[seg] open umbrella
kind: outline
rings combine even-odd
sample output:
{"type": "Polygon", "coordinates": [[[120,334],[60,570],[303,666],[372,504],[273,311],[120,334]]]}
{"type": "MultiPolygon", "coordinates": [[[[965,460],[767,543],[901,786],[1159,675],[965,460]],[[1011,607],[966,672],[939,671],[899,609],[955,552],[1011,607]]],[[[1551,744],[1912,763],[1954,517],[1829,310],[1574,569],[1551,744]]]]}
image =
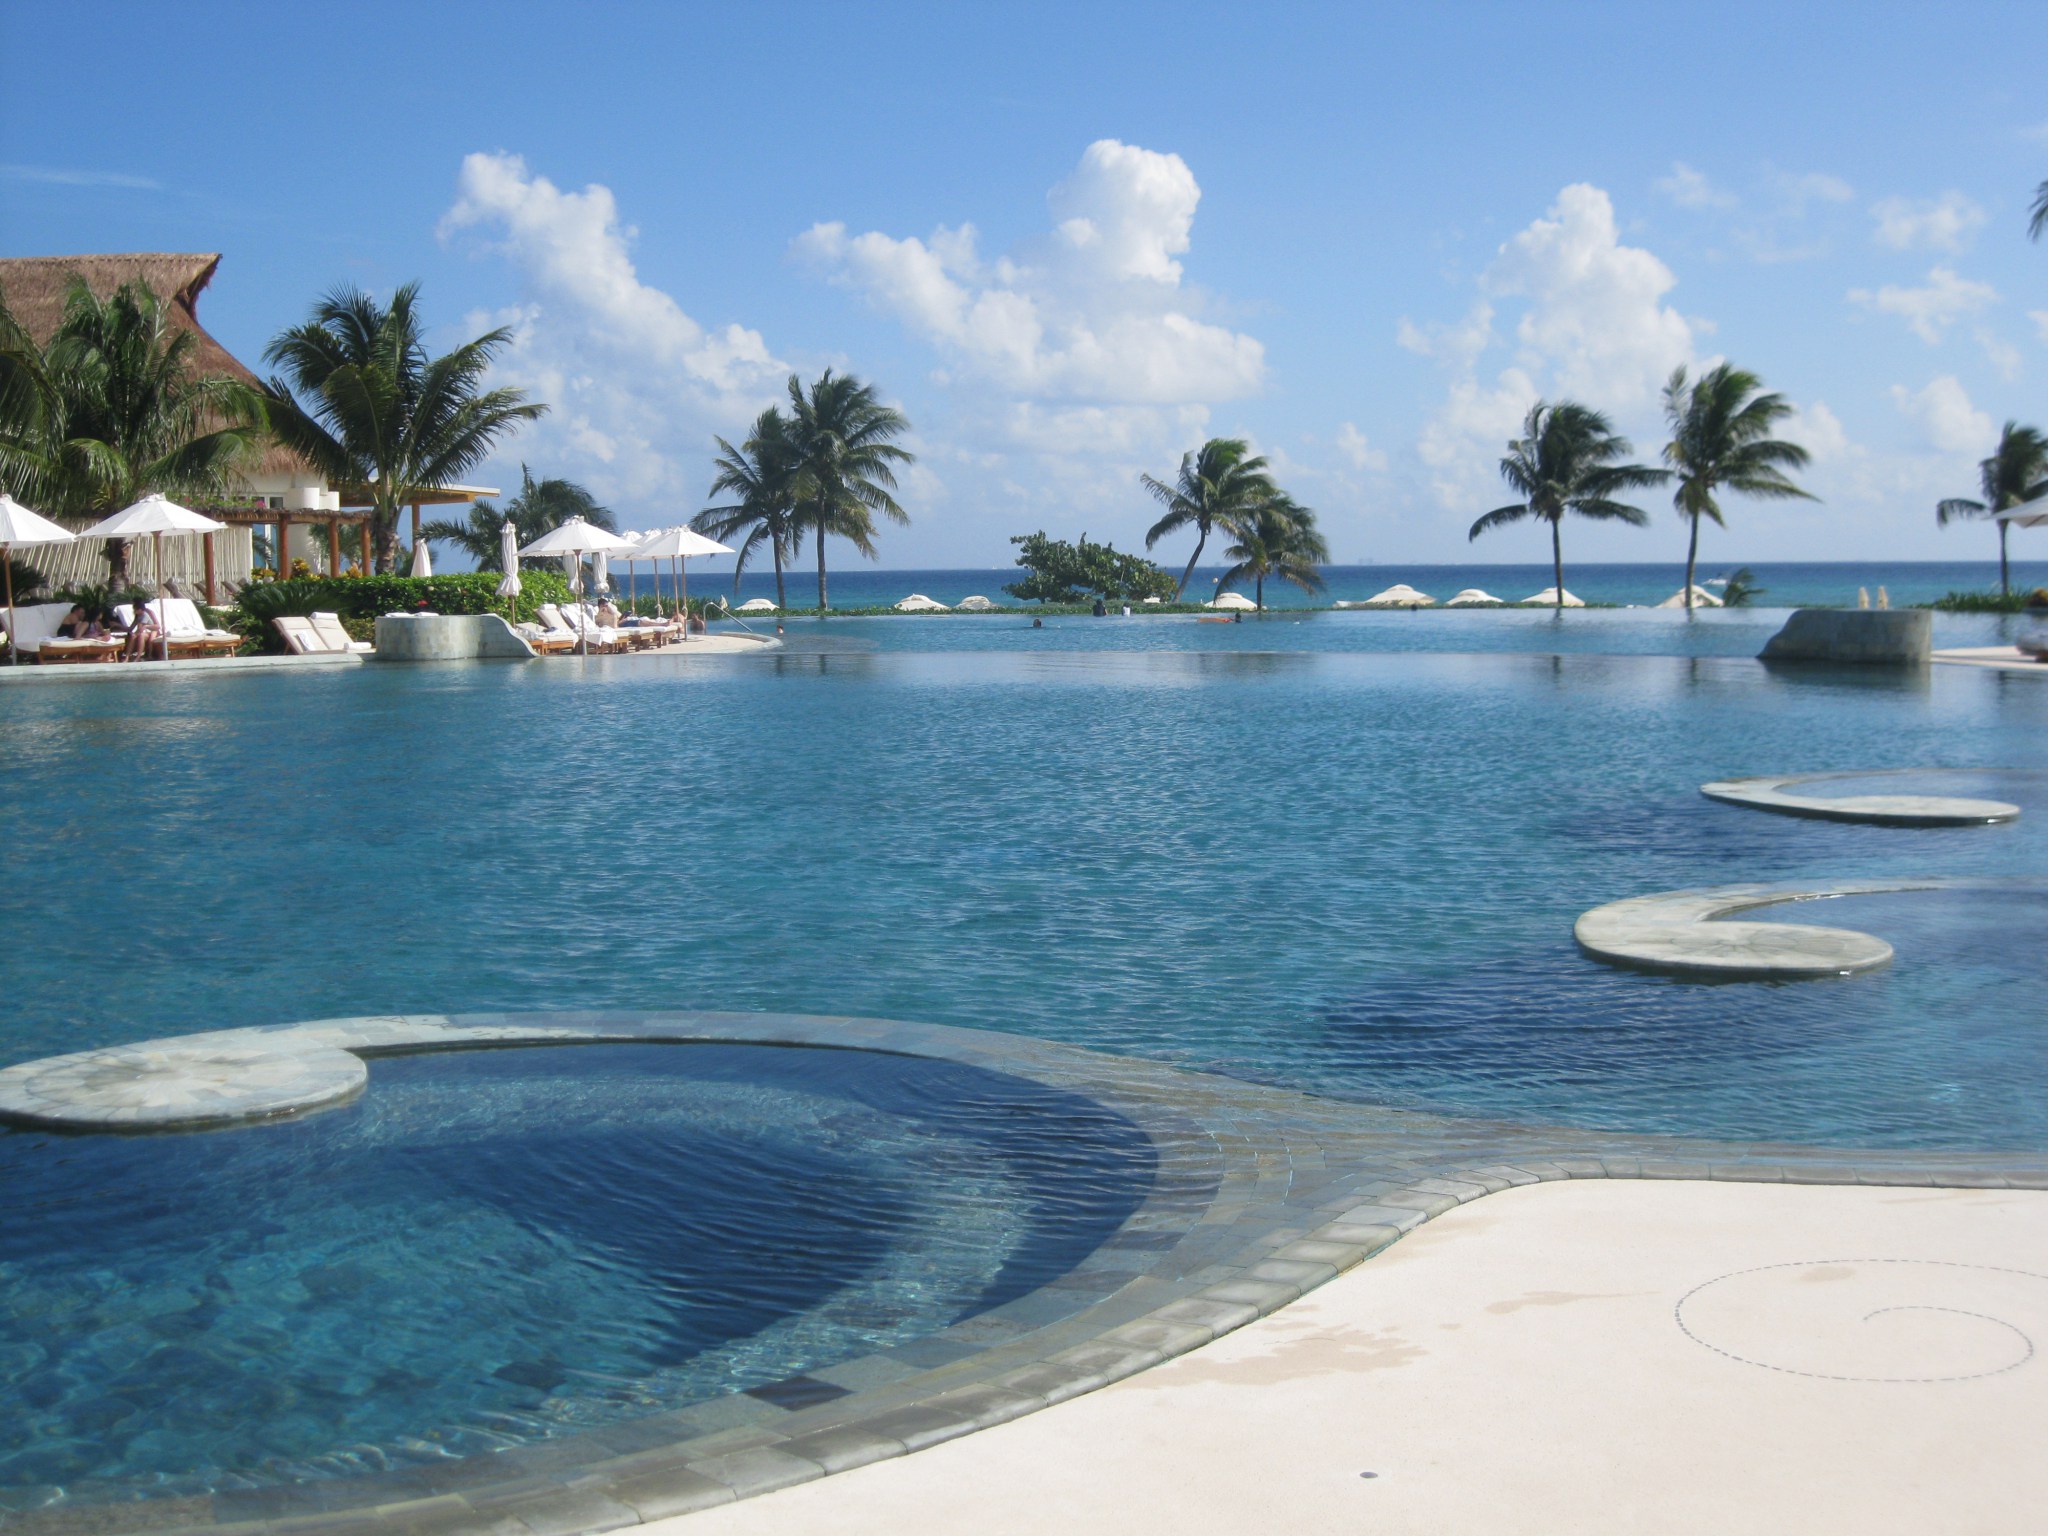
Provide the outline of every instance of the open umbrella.
{"type": "MultiPolygon", "coordinates": [[[[531,557],[561,556],[573,590],[580,592],[580,558],[587,554],[621,554],[630,552],[635,546],[630,538],[599,528],[579,516],[567,520],[518,551],[519,555],[531,557]]],[[[579,622],[584,651],[587,655],[587,627],[579,622]]]]}
{"type": "Polygon", "coordinates": [[[687,612],[687,557],[735,553],[735,551],[683,525],[653,530],[643,536],[636,548],[636,558],[670,559],[678,612],[685,620],[685,640],[688,635],[687,612]]]}
{"type": "Polygon", "coordinates": [[[131,540],[146,534],[154,537],[158,594],[158,617],[163,659],[168,660],[168,624],[164,614],[164,572],[161,541],[164,533],[192,532],[210,534],[221,530],[225,524],[171,502],[160,494],[151,494],[136,503],[83,531],[78,538],[131,540]]]}
{"type": "Polygon", "coordinates": [[[9,495],[0,492],[0,568],[5,570],[5,593],[8,612],[8,653],[10,665],[18,662],[15,641],[17,625],[9,555],[13,545],[30,546],[72,542],[74,534],[19,504],[9,495]]]}
{"type": "Polygon", "coordinates": [[[517,542],[517,530],[509,519],[501,526],[500,543],[501,567],[504,574],[496,589],[497,595],[507,599],[511,615],[516,621],[516,599],[522,589],[517,542]]]}

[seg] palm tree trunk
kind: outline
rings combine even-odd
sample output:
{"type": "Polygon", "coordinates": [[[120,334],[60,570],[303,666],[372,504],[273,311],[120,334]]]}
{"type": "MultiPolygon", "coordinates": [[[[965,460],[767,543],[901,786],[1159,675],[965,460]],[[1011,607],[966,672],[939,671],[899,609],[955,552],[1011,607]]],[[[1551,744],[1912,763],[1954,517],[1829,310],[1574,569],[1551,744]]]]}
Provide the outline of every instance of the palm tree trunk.
{"type": "Polygon", "coordinates": [[[1191,556],[1176,591],[1175,602],[1180,602],[1186,586],[1205,546],[1207,529],[1198,527],[1198,541],[1196,549],[1191,556]]]}
{"type": "Polygon", "coordinates": [[[787,609],[784,576],[783,554],[779,541],[771,541],[776,583],[778,610],[787,609]]]}
{"type": "Polygon", "coordinates": [[[125,540],[106,540],[106,554],[108,569],[108,584],[111,591],[118,592],[125,589],[129,580],[128,546],[125,540]]]}
{"type": "Polygon", "coordinates": [[[2010,524],[2003,522],[1999,522],[2000,542],[2001,595],[2010,596],[2009,573],[2007,550],[2007,537],[2010,524]]]}
{"type": "Polygon", "coordinates": [[[1263,616],[1263,573],[1255,576],[1255,601],[1257,613],[1263,616]]]}
{"type": "Polygon", "coordinates": [[[1691,532],[1685,576],[1684,597],[1683,607],[1690,616],[1694,606],[1693,590],[1695,577],[1699,519],[1696,512],[1690,518],[1691,532]]]}
{"type": "Polygon", "coordinates": [[[826,564],[824,540],[826,536],[822,519],[817,526],[816,535],[817,568],[818,572],[818,606],[821,616],[828,608],[826,564]]]}
{"type": "Polygon", "coordinates": [[[1561,612],[1564,606],[1564,587],[1561,556],[1561,518],[1552,520],[1554,580],[1554,595],[1556,608],[1561,612]]]}

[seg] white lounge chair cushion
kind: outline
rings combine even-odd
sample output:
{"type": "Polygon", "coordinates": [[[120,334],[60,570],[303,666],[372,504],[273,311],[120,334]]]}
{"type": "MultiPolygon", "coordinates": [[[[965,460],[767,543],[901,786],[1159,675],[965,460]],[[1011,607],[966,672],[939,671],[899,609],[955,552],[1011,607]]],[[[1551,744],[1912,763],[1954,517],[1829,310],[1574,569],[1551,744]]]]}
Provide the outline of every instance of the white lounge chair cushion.
{"type": "Polygon", "coordinates": [[[368,652],[374,649],[371,643],[353,640],[348,634],[337,613],[315,611],[310,617],[311,628],[326,643],[328,650],[336,652],[368,652]]]}
{"type": "Polygon", "coordinates": [[[326,638],[319,634],[308,619],[295,616],[280,616],[271,621],[292,652],[301,655],[330,653],[332,648],[326,638]]]}

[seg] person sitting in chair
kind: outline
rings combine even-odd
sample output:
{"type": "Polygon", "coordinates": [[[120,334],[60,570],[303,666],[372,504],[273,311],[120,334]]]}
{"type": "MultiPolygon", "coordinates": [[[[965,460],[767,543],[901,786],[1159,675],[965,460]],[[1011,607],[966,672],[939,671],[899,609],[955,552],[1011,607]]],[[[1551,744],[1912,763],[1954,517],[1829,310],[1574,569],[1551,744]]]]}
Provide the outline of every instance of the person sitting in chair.
{"type": "Polygon", "coordinates": [[[127,643],[123,654],[126,659],[143,659],[158,649],[164,638],[164,633],[160,623],[148,604],[139,602],[133,608],[133,617],[127,635],[127,643]]]}
{"type": "Polygon", "coordinates": [[[57,638],[75,640],[105,638],[107,631],[96,615],[90,614],[84,604],[74,603],[58,626],[55,633],[57,638]]]}

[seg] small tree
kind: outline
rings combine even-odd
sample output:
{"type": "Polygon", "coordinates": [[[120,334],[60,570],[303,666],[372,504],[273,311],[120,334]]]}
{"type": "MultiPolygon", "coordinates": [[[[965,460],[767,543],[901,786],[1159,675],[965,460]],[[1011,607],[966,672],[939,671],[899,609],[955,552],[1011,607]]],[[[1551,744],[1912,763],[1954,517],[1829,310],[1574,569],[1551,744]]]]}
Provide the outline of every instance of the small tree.
{"type": "Polygon", "coordinates": [[[1091,544],[1083,533],[1077,545],[1052,538],[1042,531],[1026,536],[1013,536],[1009,542],[1020,547],[1016,562],[1030,573],[1024,580],[1006,585],[1003,590],[1021,600],[1067,604],[1080,603],[1094,597],[1119,600],[1167,599],[1175,594],[1174,578],[1141,556],[1117,551],[1109,544],[1091,544]]]}

